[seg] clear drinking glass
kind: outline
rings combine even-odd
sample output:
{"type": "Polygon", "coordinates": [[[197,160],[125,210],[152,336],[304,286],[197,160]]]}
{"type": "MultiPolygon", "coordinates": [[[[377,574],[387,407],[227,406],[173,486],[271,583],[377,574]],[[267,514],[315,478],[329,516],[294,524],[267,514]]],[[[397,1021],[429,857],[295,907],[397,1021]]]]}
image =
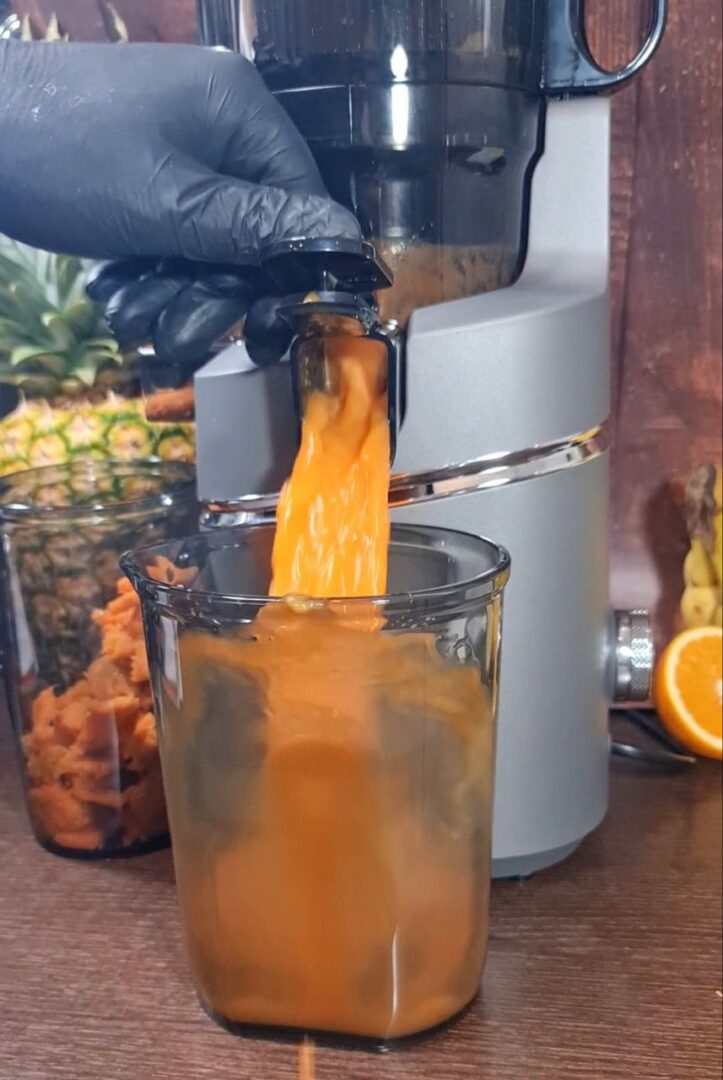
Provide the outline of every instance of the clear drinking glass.
{"type": "Polygon", "coordinates": [[[160,541],[198,529],[194,466],[177,462],[75,460],[71,463],[17,473],[0,480],[0,638],[5,639],[4,673],[23,773],[28,810],[38,841],[53,852],[89,858],[136,854],[169,841],[139,601],[119,568],[119,556],[131,546],[160,541]]]}
{"type": "Polygon", "coordinates": [[[193,978],[205,1010],[228,1027],[267,1025],[386,1040],[426,1030],[452,1017],[473,999],[479,987],[487,941],[494,736],[503,589],[510,573],[507,552],[484,539],[440,529],[401,526],[391,531],[388,596],[350,600],[268,599],[273,526],[261,525],[209,533],[131,553],[121,563],[141,597],[181,908],[193,978]]]}

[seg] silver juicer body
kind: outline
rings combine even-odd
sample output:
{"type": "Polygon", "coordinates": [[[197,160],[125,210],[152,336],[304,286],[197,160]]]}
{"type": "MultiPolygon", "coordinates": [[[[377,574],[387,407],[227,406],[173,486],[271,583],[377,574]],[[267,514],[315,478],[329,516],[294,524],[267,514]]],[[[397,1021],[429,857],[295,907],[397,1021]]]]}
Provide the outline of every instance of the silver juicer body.
{"type": "MultiPolygon", "coordinates": [[[[612,700],[641,701],[648,698],[653,655],[647,614],[610,611],[608,562],[610,366],[609,315],[609,207],[610,99],[596,96],[554,101],[547,104],[544,149],[532,179],[527,252],[522,275],[508,288],[415,310],[406,331],[405,414],[398,436],[390,499],[393,521],[450,527],[492,537],[511,551],[513,568],[506,603],[498,730],[493,866],[495,877],[528,875],[566,858],[604,818],[608,804],[609,741],[608,712],[612,700]]],[[[293,463],[298,428],[288,363],[257,371],[240,344],[223,351],[195,376],[199,495],[207,507],[206,525],[246,521],[272,513],[277,493],[293,463]]]]}

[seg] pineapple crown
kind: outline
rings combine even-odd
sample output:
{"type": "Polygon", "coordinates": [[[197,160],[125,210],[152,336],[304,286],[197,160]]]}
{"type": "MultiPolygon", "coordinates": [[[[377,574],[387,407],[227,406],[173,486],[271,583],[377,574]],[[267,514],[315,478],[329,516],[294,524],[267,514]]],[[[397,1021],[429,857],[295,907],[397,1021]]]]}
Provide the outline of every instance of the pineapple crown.
{"type": "Polygon", "coordinates": [[[101,369],[117,369],[124,364],[124,355],[105,325],[102,307],[89,300],[84,291],[91,264],[74,257],[50,254],[24,245],[0,234],[0,381],[10,384],[32,396],[54,396],[60,392],[71,394],[95,386],[101,369]]]}
{"type": "MultiPolygon", "coordinates": [[[[19,36],[22,41],[30,41],[63,42],[69,40],[69,35],[62,30],[56,14],[52,12],[41,34],[37,34],[33,21],[28,14],[24,15],[20,21],[19,28],[19,36]]],[[[103,23],[107,39],[113,43],[127,43],[129,39],[126,25],[113,4],[108,0],[96,0],[103,23]]]]}

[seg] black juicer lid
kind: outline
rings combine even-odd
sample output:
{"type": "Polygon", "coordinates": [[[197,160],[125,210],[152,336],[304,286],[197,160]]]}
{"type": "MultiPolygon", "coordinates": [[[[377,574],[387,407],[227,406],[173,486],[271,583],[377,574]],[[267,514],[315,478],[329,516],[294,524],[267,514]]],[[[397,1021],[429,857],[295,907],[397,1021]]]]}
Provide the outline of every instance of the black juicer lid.
{"type": "Polygon", "coordinates": [[[391,287],[394,281],[391,272],[377,255],[372,244],[365,241],[346,239],[295,239],[275,244],[261,252],[260,266],[278,292],[283,295],[316,293],[331,293],[369,296],[377,290],[391,287]]]}

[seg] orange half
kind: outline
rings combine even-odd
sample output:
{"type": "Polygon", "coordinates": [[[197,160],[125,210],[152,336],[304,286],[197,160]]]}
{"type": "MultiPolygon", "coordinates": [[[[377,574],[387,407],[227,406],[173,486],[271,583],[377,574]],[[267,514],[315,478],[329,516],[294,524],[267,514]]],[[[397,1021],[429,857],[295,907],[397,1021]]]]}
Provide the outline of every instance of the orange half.
{"type": "Polygon", "coordinates": [[[656,707],[661,720],[670,734],[689,750],[702,756],[720,760],[723,756],[723,630],[718,627],[700,627],[685,631],[676,637],[662,655],[656,670],[654,693],[656,707]]]}

